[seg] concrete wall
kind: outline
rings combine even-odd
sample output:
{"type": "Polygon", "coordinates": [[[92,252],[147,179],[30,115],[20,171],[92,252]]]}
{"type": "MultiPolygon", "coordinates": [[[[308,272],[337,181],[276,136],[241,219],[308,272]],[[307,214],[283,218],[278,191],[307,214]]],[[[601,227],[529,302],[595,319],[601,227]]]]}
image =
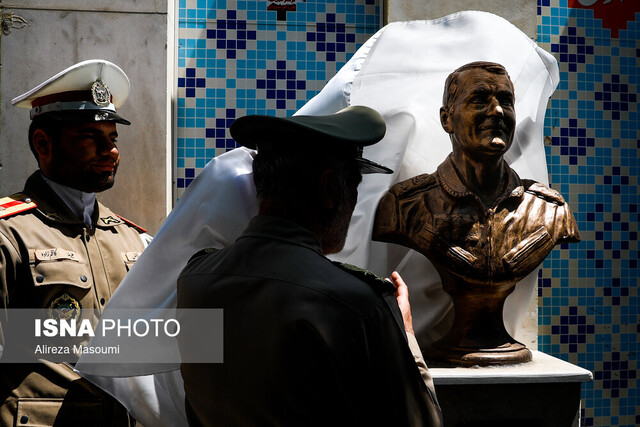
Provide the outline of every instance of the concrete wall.
{"type": "Polygon", "coordinates": [[[2,71],[0,92],[2,96],[0,127],[0,195],[5,196],[22,189],[24,179],[36,169],[36,162],[28,148],[27,131],[30,120],[28,110],[11,107],[11,99],[21,94],[72,64],[86,59],[103,58],[118,64],[131,79],[131,90],[128,100],[118,112],[132,122],[131,126],[118,126],[121,163],[115,186],[110,190],[100,194],[99,198],[116,212],[155,233],[165,217],[170,203],[170,175],[167,137],[171,128],[168,112],[167,53],[167,33],[173,24],[168,25],[167,0],[13,0],[2,2],[3,13],[13,12],[26,20],[29,25],[21,29],[15,29],[0,38],[2,71]]]}
{"type": "Polygon", "coordinates": [[[520,29],[532,39],[536,39],[537,19],[537,0],[532,0],[385,0],[385,23],[409,20],[436,19],[457,12],[467,10],[479,10],[493,13],[508,20],[520,29]]]}

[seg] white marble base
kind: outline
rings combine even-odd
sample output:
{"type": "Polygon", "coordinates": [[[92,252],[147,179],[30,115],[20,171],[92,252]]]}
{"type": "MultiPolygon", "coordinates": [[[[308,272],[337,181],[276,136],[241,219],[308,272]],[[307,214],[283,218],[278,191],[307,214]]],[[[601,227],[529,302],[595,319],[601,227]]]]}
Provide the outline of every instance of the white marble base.
{"type": "Polygon", "coordinates": [[[592,381],[593,377],[590,371],[538,351],[532,351],[533,358],[531,362],[518,365],[498,367],[434,367],[430,369],[444,416],[445,426],[460,427],[466,426],[483,427],[521,426],[528,427],[571,427],[580,425],[580,391],[582,382],[592,381]]]}

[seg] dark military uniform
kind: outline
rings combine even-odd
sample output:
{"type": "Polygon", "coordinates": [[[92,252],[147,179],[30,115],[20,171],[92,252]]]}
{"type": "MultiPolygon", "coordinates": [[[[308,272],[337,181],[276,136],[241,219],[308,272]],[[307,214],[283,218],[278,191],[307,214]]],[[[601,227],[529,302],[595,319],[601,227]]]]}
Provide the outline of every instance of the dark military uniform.
{"type": "MultiPolygon", "coordinates": [[[[27,180],[23,193],[0,200],[0,308],[100,309],[106,304],[117,287],[144,248],[140,235],[144,230],[121,218],[97,201],[92,220],[94,226],[90,228],[74,215],[37,172],[27,180]]],[[[70,364],[43,362],[34,364],[0,364],[0,424],[4,426],[39,425],[108,426],[129,424],[128,416],[124,408],[112,398],[74,373],[70,364]]],[[[0,317],[0,323],[8,322],[6,314],[0,317]]],[[[5,350],[11,350],[11,342],[7,342],[5,350]]]]}
{"type": "MultiPolygon", "coordinates": [[[[220,364],[182,364],[181,369],[186,391],[186,412],[191,426],[223,426],[236,425],[259,426],[441,426],[440,411],[431,380],[423,363],[422,379],[408,345],[393,285],[367,280],[362,274],[337,266],[324,257],[317,236],[307,229],[286,220],[259,214],[252,219],[242,236],[232,245],[218,252],[194,257],[185,268],[178,279],[178,308],[224,308],[225,360],[220,364]]],[[[197,347],[178,336],[182,352],[198,351],[197,347]]]]}

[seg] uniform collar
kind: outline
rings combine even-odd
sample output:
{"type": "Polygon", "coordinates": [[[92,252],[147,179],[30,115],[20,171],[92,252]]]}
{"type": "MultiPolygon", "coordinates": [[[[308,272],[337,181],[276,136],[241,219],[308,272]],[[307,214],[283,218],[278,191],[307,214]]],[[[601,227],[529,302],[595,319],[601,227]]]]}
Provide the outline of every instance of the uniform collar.
{"type": "MultiPolygon", "coordinates": [[[[449,194],[453,197],[460,198],[471,196],[478,197],[467,188],[461,180],[453,161],[453,155],[449,154],[445,161],[438,166],[437,171],[437,179],[440,186],[449,194]]],[[[505,161],[504,166],[508,179],[507,185],[504,192],[497,199],[498,202],[508,198],[522,198],[524,194],[524,188],[521,179],[513,169],[508,166],[505,161]]]]}
{"type": "Polygon", "coordinates": [[[51,188],[65,203],[76,216],[84,221],[84,223],[90,226],[93,224],[92,216],[96,206],[96,193],[87,193],[55,182],[41,175],[44,180],[51,188]]]}
{"type": "Polygon", "coordinates": [[[251,219],[247,227],[240,238],[247,237],[260,237],[284,242],[304,247],[314,251],[323,256],[320,242],[316,235],[310,230],[296,223],[278,217],[266,215],[257,215],[251,219]]]}
{"type": "MultiPolygon", "coordinates": [[[[35,171],[27,180],[23,192],[33,199],[37,204],[37,210],[43,215],[52,221],[69,224],[85,226],[84,220],[77,217],[74,213],[58,194],[46,183],[39,171],[35,171]]],[[[94,200],[94,207],[90,223],[99,228],[107,228],[123,224],[126,222],[106,207],[96,200],[94,200]]]]}
{"type": "Polygon", "coordinates": [[[40,171],[35,171],[27,180],[23,192],[36,201],[38,206],[38,211],[51,220],[71,224],[84,224],[83,220],[76,216],[72,210],[68,206],[45,181],[40,171]]]}

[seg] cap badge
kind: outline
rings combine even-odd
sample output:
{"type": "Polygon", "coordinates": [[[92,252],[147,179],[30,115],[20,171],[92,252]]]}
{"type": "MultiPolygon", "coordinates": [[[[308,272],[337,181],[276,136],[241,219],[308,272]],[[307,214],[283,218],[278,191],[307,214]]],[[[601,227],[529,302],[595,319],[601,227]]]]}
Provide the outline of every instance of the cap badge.
{"type": "Polygon", "coordinates": [[[109,117],[108,113],[98,113],[99,114],[95,114],[94,120],[97,122],[100,121],[105,121],[109,119],[109,117]]]}
{"type": "Polygon", "coordinates": [[[109,89],[107,85],[100,79],[99,79],[93,83],[91,87],[91,91],[94,103],[101,107],[107,107],[111,102],[111,94],[109,89]]]}

